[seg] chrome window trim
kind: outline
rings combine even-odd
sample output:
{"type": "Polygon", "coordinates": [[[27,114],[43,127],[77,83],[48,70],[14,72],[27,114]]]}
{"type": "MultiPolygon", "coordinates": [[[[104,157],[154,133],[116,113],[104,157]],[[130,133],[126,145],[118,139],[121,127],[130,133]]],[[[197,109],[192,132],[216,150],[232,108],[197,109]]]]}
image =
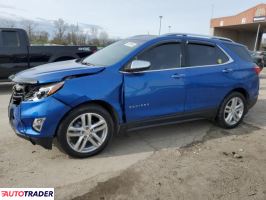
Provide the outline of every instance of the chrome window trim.
{"type": "Polygon", "coordinates": [[[130,72],[122,71],[120,70],[119,72],[127,74],[131,74],[146,73],[162,71],[167,71],[181,69],[199,68],[206,67],[211,67],[209,66],[216,67],[226,65],[234,62],[233,58],[219,45],[216,44],[215,46],[216,46],[228,57],[228,61],[224,63],[220,64],[210,65],[194,66],[186,67],[181,67],[165,69],[157,70],[148,70],[136,72],[130,72]]]}
{"type": "Polygon", "coordinates": [[[216,39],[225,41],[230,42],[235,42],[232,39],[224,37],[216,36],[207,35],[201,34],[185,33],[168,33],[163,35],[164,36],[183,36],[188,37],[201,38],[212,39],[216,39]]]}

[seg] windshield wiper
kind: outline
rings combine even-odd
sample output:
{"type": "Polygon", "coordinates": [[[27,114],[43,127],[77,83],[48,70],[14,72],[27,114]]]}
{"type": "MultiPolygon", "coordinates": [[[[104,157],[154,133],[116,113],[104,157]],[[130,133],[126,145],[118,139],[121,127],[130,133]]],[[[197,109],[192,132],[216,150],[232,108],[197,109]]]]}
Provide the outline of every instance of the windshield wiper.
{"type": "Polygon", "coordinates": [[[80,58],[82,59],[79,59],[76,61],[84,65],[91,66],[96,66],[92,64],[87,62],[84,62],[85,58],[80,58]]]}
{"type": "Polygon", "coordinates": [[[80,63],[88,66],[96,66],[92,64],[87,62],[82,62],[80,63]]]}

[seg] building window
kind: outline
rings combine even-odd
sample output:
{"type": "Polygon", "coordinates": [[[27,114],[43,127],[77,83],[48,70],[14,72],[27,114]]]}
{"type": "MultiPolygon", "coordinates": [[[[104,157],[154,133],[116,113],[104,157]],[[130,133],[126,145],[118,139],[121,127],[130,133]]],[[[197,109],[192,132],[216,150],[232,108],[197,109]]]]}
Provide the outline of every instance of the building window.
{"type": "Polygon", "coordinates": [[[242,18],[241,24],[246,24],[246,18],[242,18]]]}
{"type": "Polygon", "coordinates": [[[261,17],[266,15],[266,9],[264,8],[258,8],[255,13],[255,17],[261,17]]]}
{"type": "Polygon", "coordinates": [[[220,21],[220,26],[224,26],[224,21],[220,21]]]}

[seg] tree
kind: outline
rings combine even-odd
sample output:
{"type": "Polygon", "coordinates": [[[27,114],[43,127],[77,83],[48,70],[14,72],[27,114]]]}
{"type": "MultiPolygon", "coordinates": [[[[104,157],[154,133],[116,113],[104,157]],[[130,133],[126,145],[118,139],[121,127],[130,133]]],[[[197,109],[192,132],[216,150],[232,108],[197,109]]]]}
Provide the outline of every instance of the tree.
{"type": "Polygon", "coordinates": [[[69,25],[66,36],[66,40],[68,44],[75,45],[85,45],[87,44],[88,34],[84,32],[80,29],[78,25],[74,25],[72,24],[70,25],[69,25]]]}
{"type": "Polygon", "coordinates": [[[49,36],[48,32],[44,31],[39,31],[41,32],[37,32],[33,34],[32,43],[35,44],[45,44],[49,43],[49,36]]]}
{"type": "Polygon", "coordinates": [[[66,39],[68,44],[75,45],[79,44],[78,43],[78,35],[80,31],[79,26],[77,25],[72,24],[70,25],[69,25],[67,34],[66,39]]]}
{"type": "Polygon", "coordinates": [[[92,39],[94,39],[98,37],[98,28],[95,26],[91,26],[90,29],[90,35],[92,39]]]}
{"type": "Polygon", "coordinates": [[[66,31],[68,27],[68,25],[63,19],[59,19],[54,22],[55,32],[55,36],[53,40],[54,43],[61,44],[66,44],[65,37],[66,31]]]}
{"type": "Polygon", "coordinates": [[[79,32],[77,39],[77,45],[87,45],[88,39],[88,34],[84,32],[79,32]]]}
{"type": "Polygon", "coordinates": [[[109,38],[107,32],[105,31],[101,31],[103,32],[100,32],[99,36],[99,40],[100,46],[106,46],[109,38]]]}
{"type": "Polygon", "coordinates": [[[35,29],[37,25],[36,25],[34,21],[30,20],[23,20],[21,23],[22,26],[26,31],[28,35],[30,42],[32,42],[34,34],[35,29]]]}

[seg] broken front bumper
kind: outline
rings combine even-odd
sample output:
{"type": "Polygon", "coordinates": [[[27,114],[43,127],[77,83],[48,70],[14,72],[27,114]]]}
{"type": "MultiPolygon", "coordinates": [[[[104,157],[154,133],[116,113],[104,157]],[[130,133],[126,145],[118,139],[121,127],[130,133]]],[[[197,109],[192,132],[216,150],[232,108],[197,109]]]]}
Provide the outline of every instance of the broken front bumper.
{"type": "Polygon", "coordinates": [[[52,143],[53,139],[56,134],[57,127],[63,117],[70,109],[70,108],[60,101],[59,101],[51,96],[39,101],[21,101],[18,105],[13,102],[11,98],[8,110],[9,116],[9,121],[13,129],[18,136],[30,141],[34,144],[38,144],[47,149],[52,149],[52,143]],[[45,121],[40,132],[36,131],[32,126],[35,118],[45,118],[45,121]]]}

